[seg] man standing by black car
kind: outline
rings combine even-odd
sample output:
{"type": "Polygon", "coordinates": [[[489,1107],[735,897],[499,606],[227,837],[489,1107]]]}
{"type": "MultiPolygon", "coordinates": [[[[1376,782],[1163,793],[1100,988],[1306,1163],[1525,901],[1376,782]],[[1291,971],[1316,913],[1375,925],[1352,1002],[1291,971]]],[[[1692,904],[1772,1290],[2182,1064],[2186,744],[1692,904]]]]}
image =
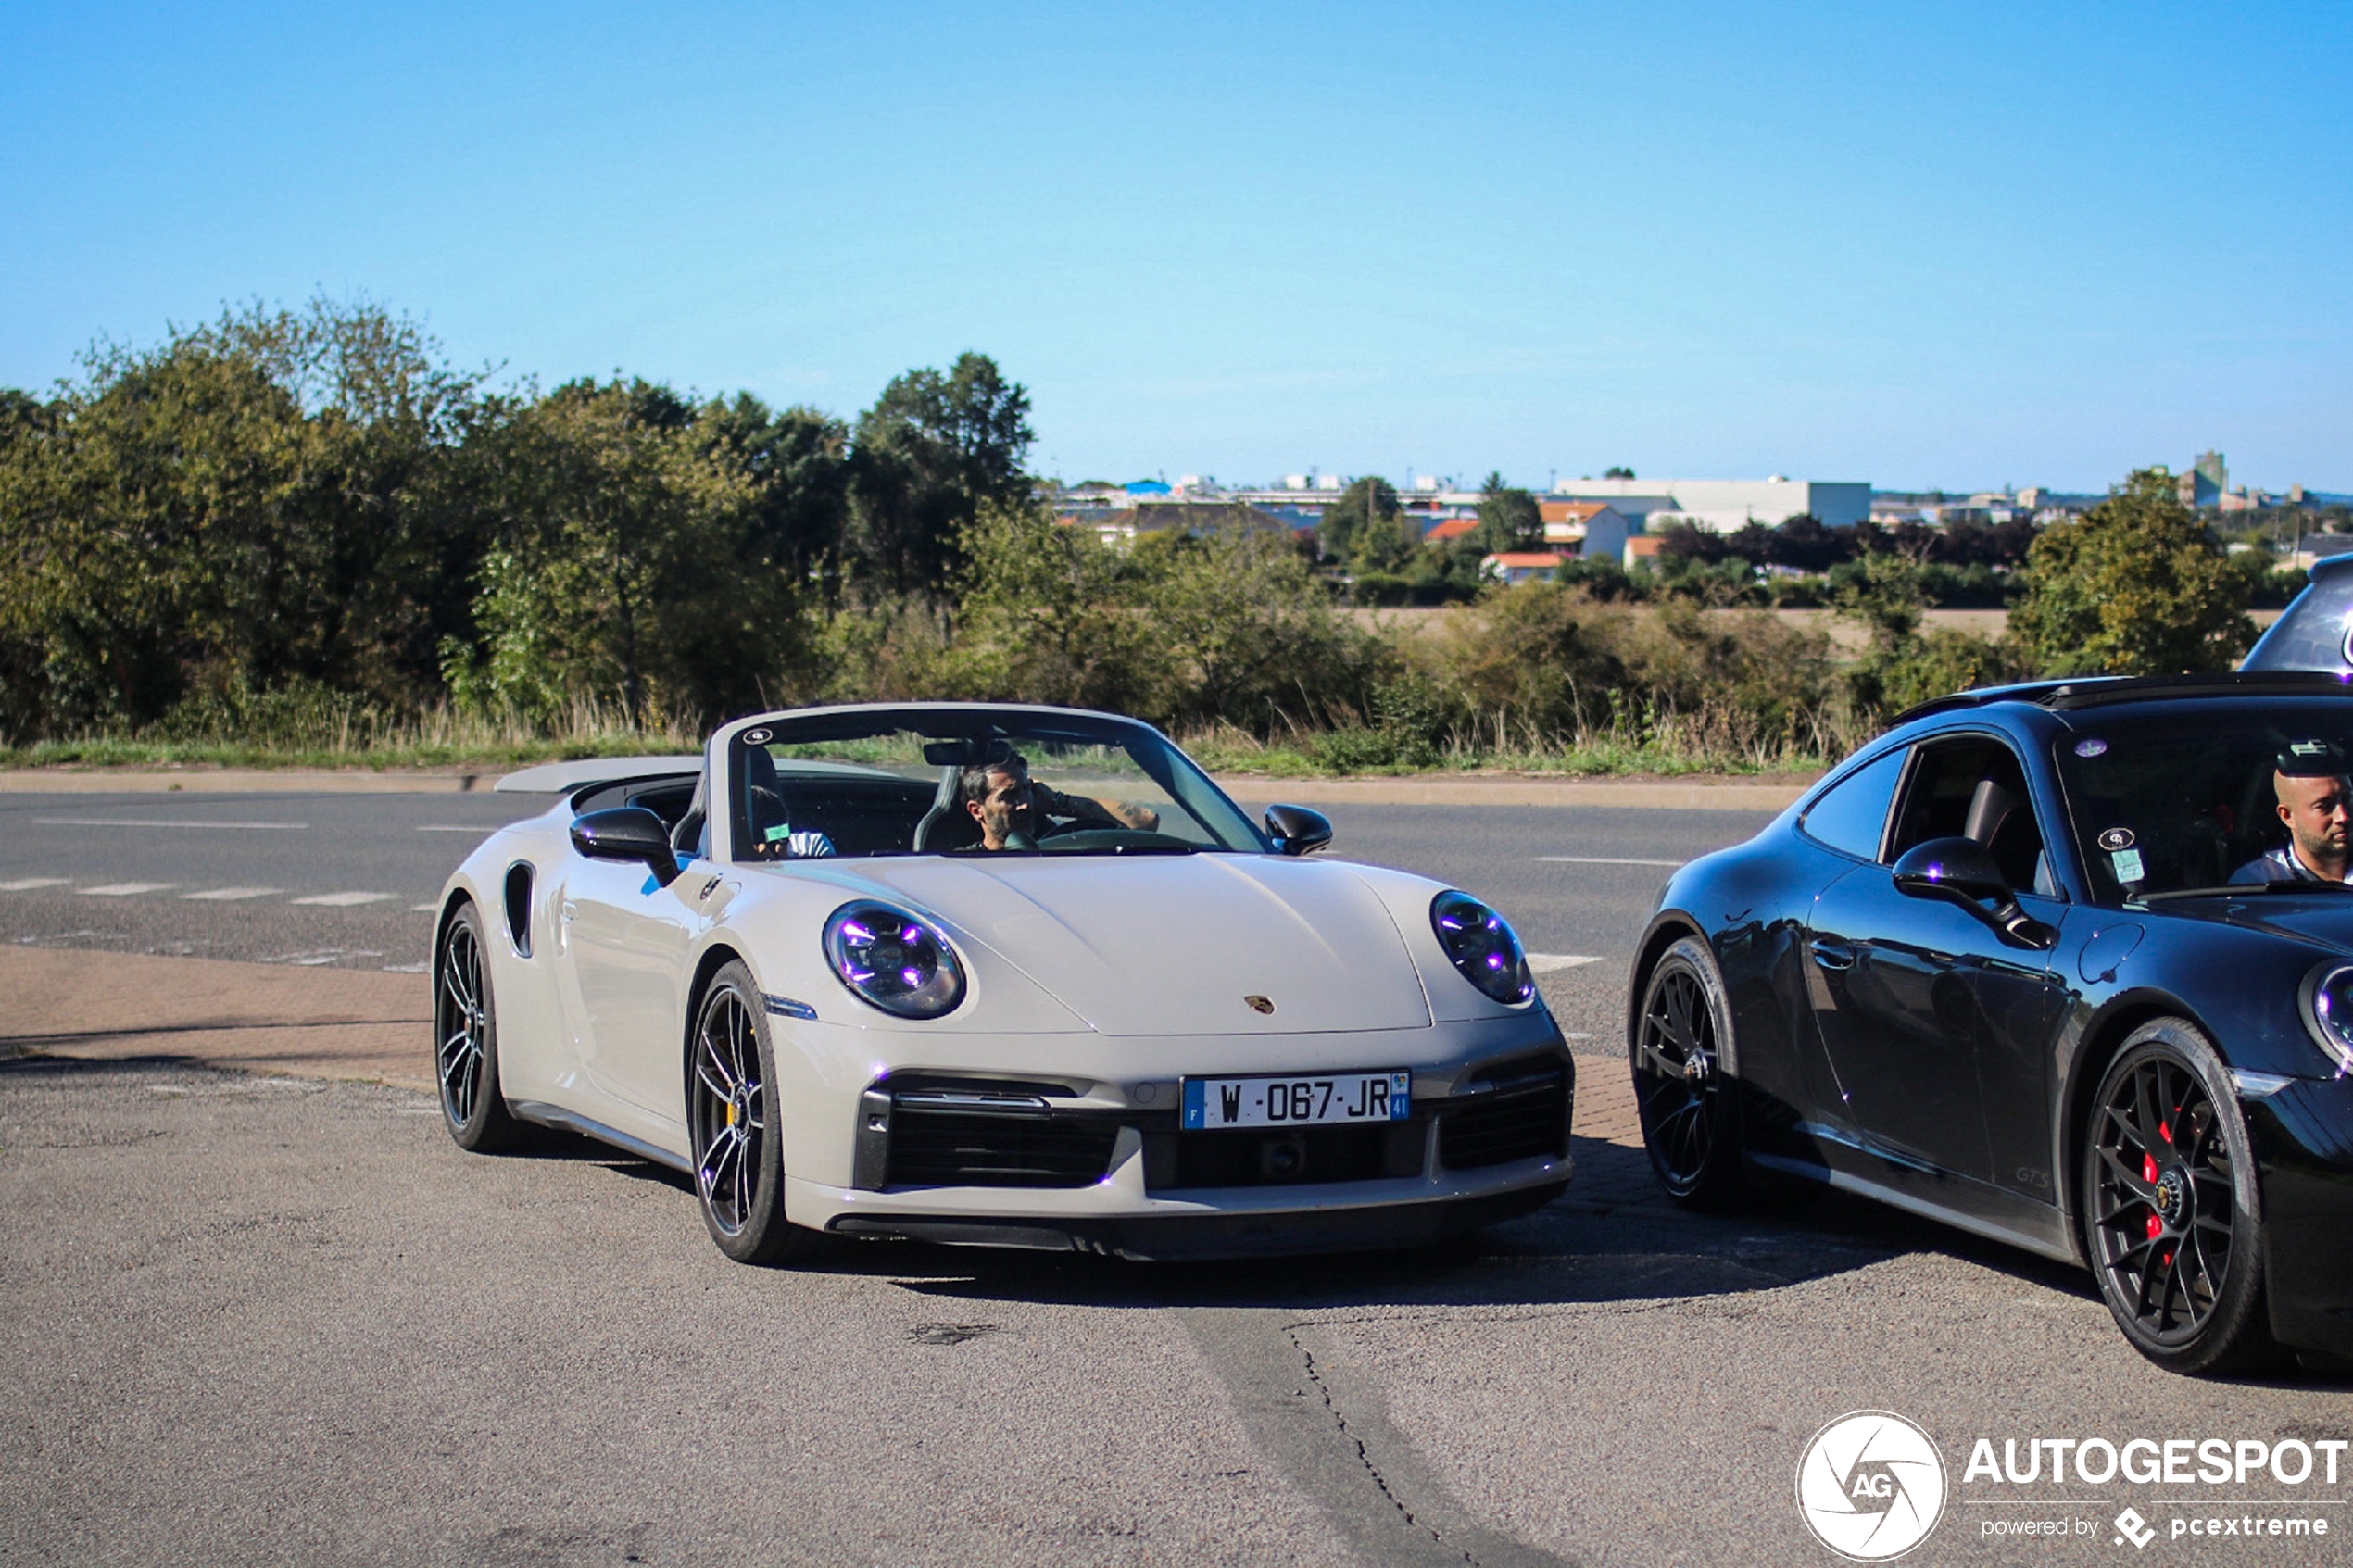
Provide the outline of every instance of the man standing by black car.
{"type": "Polygon", "coordinates": [[[2279,817],[2288,830],[2289,841],[2239,868],[2229,879],[2233,884],[2298,881],[2345,883],[2353,861],[2353,785],[2343,751],[2328,742],[2298,741],[2278,752],[2273,781],[2279,817]]]}

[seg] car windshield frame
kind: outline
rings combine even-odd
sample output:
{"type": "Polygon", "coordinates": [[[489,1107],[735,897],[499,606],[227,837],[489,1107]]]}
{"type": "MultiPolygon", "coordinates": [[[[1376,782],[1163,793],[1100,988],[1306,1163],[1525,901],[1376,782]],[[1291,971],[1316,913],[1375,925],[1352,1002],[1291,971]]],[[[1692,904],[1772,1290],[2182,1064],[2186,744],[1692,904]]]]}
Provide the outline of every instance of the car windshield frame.
{"type": "Polygon", "coordinates": [[[2210,897],[2260,896],[2269,891],[2334,893],[2347,885],[2323,882],[2233,883],[2230,877],[2287,840],[2276,815],[2271,761],[2280,749],[2297,741],[2326,740],[2353,754],[2353,699],[2318,693],[2183,700],[2083,712],[2055,734],[2047,752],[2058,784],[2063,823],[2079,859],[2092,904],[2116,908],[2210,897]]]}
{"type": "Polygon", "coordinates": [[[925,829],[919,822],[905,843],[830,842],[815,852],[824,859],[914,858],[987,853],[990,858],[1273,853],[1274,847],[1257,824],[1184,752],[1151,725],[1117,716],[1073,709],[950,705],[817,709],[764,718],[743,725],[730,738],[724,761],[731,822],[732,859],[764,864],[807,857],[787,835],[772,850],[766,830],[753,825],[750,752],[763,749],[777,770],[800,784],[834,771],[884,787],[898,782],[899,809],[912,810],[916,786],[931,793],[925,810],[960,809],[950,781],[961,769],[1011,750],[1024,755],[1042,775],[1059,765],[1036,754],[1048,747],[1091,748],[1121,758],[1166,798],[1155,808],[1174,807],[1189,819],[1186,834],[1105,826],[1066,828],[1031,847],[986,851],[966,845],[918,848],[914,841],[925,829]]]}

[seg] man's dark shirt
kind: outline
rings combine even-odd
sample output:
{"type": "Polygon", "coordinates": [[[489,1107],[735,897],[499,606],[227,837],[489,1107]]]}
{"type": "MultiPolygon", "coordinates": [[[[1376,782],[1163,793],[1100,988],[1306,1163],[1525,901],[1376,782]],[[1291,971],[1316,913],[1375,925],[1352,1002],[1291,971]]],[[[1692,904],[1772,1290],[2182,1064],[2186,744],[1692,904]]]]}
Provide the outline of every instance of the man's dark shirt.
{"type": "Polygon", "coordinates": [[[2263,884],[2294,881],[2322,881],[2297,859],[2289,846],[2283,845],[2236,869],[2227,880],[2232,884],[2263,884]]]}

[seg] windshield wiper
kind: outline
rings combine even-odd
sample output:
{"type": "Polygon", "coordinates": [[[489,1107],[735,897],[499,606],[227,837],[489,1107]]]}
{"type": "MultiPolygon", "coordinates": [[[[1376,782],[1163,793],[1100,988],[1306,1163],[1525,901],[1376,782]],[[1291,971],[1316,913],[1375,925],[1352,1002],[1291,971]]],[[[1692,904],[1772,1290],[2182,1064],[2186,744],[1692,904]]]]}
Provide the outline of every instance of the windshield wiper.
{"type": "Polygon", "coordinates": [[[2342,892],[2353,890],[2353,884],[2314,879],[2277,881],[2169,890],[2141,895],[2126,902],[2145,904],[2200,897],[2234,897],[2277,894],[2293,894],[2322,891],[2342,892]]]}

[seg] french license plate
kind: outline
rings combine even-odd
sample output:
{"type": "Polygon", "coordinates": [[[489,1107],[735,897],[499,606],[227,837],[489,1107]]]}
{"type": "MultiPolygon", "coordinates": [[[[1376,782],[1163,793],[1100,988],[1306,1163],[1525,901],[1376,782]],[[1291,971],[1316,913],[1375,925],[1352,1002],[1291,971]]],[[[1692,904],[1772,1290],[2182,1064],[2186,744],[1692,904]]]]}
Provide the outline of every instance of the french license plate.
{"type": "Polygon", "coordinates": [[[1408,1120],[1410,1116],[1410,1072],[1391,1072],[1301,1076],[1187,1079],[1183,1081],[1183,1129],[1211,1130],[1355,1123],[1408,1120]]]}

